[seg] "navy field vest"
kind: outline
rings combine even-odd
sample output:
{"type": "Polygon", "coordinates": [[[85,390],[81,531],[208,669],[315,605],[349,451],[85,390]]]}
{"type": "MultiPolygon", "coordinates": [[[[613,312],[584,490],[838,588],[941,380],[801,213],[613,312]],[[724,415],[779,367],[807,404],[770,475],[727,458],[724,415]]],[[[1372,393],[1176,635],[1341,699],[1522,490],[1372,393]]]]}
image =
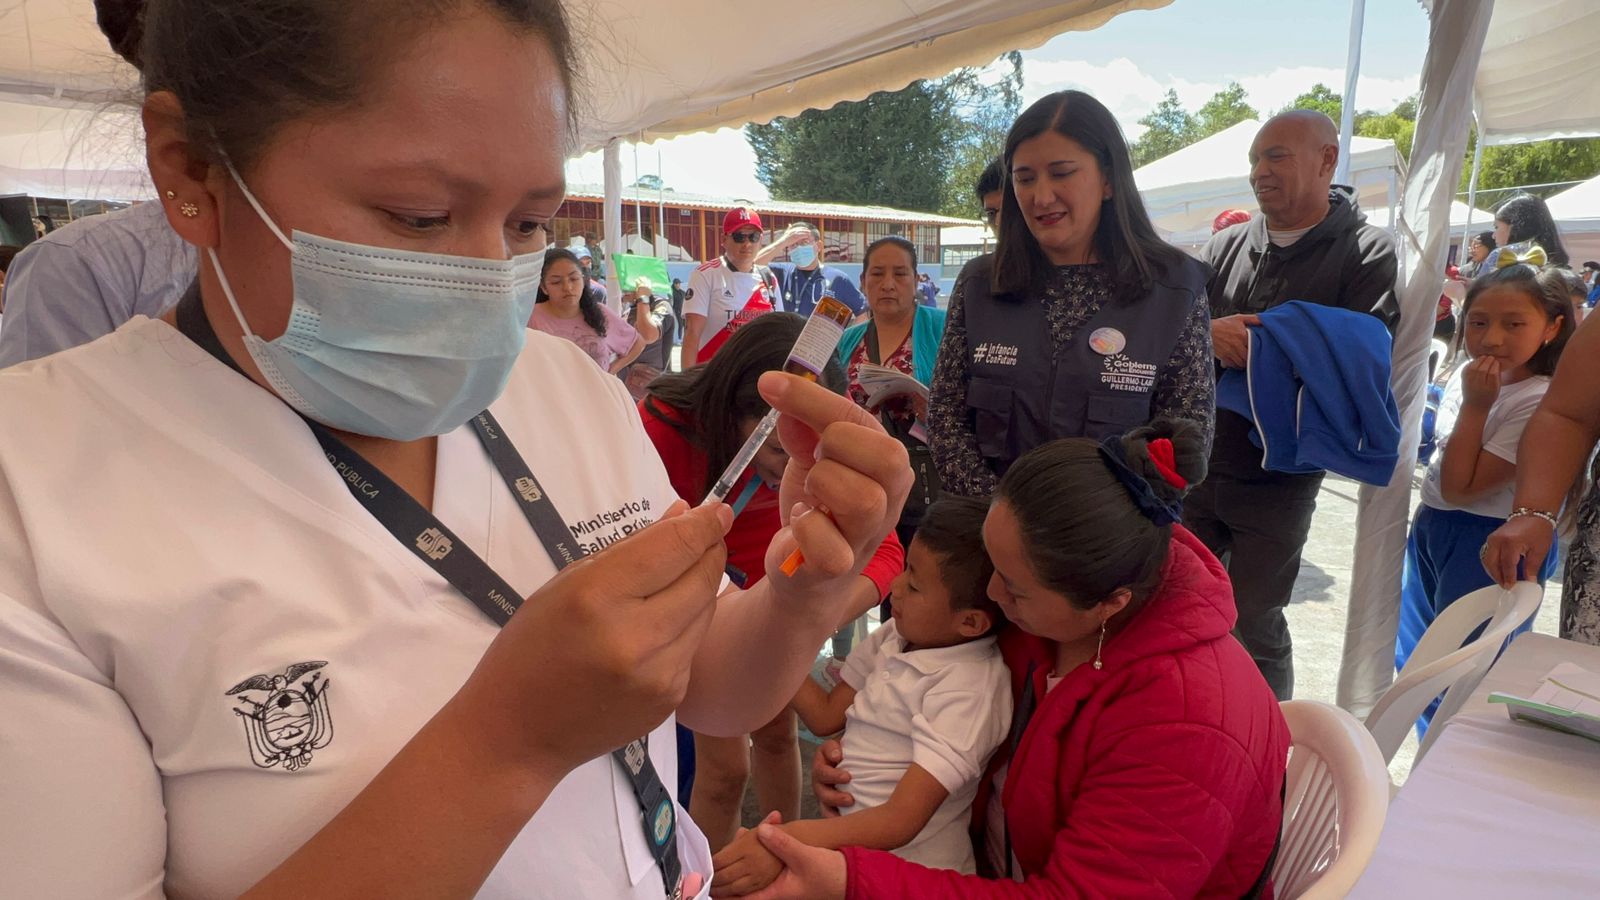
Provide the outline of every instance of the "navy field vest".
{"type": "Polygon", "coordinates": [[[1132,305],[1112,298],[1056,354],[1042,304],[1034,298],[1020,301],[991,296],[992,256],[974,259],[964,274],[964,302],[969,379],[966,396],[981,454],[998,476],[1028,450],[1052,440],[1071,437],[1105,438],[1149,423],[1154,395],[1197,299],[1205,297],[1205,266],[1191,259],[1155,283],[1148,294],[1132,305]]]}

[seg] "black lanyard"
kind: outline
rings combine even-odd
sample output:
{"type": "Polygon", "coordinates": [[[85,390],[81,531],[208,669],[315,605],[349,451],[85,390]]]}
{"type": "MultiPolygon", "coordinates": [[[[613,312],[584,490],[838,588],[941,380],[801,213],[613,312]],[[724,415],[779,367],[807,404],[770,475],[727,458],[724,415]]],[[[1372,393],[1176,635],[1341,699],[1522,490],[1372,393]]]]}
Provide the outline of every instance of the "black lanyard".
{"type": "MultiPolygon", "coordinates": [[[[378,469],[317,422],[302,416],[351,494],[386,530],[502,628],[523,603],[523,597],[437,518],[378,469]]],[[[558,570],[586,555],[583,546],[575,541],[558,511],[494,417],[486,410],[472,420],[476,435],[558,570]]],[[[681,865],[675,841],[675,810],[670,796],[648,756],[646,740],[639,738],[611,754],[628,778],[640,807],[645,839],[662,873],[668,898],[681,898],[681,865]]],[[[244,374],[222,345],[203,310],[197,283],[186,294],[175,311],[179,332],[235,371],[244,374]]]]}

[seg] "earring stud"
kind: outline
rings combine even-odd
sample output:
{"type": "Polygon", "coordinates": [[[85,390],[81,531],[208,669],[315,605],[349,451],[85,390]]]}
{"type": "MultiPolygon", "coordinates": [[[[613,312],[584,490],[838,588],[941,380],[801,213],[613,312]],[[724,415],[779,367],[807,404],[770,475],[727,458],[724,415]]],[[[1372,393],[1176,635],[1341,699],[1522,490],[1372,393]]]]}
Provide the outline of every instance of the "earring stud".
{"type": "Polygon", "coordinates": [[[195,203],[189,202],[184,202],[180,207],[179,211],[184,217],[193,218],[199,216],[199,208],[195,203]]]}
{"type": "Polygon", "coordinates": [[[172,200],[176,198],[176,193],[170,189],[165,192],[165,196],[167,200],[172,200]]]}

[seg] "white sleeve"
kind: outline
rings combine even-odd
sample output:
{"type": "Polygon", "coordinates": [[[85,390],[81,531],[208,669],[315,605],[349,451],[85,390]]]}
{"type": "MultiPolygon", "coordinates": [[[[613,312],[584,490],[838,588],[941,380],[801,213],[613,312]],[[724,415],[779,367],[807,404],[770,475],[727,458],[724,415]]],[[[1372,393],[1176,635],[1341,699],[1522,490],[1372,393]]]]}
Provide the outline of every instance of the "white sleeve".
{"type": "Polygon", "coordinates": [[[1516,464],[1518,447],[1525,427],[1542,400],[1546,390],[1528,390],[1520,395],[1502,411],[1492,431],[1486,434],[1483,447],[1486,451],[1512,464],[1516,464]]]}
{"type": "Polygon", "coordinates": [[[1012,705],[1009,678],[1004,662],[996,656],[981,671],[972,666],[957,666],[924,696],[921,710],[912,717],[912,763],[926,770],[952,794],[981,777],[992,754],[1004,739],[1010,724],[1012,705]]]}
{"type": "Polygon", "coordinates": [[[708,274],[709,270],[697,269],[690,277],[688,289],[683,306],[684,315],[708,315],[710,299],[713,291],[708,274]]]}
{"type": "Polygon", "coordinates": [[[1435,418],[1435,438],[1447,440],[1455,425],[1463,400],[1463,376],[1466,367],[1464,363],[1449,378],[1444,389],[1435,418]]]}
{"type": "Polygon", "coordinates": [[[839,675],[841,681],[859,692],[878,665],[882,652],[882,647],[888,636],[896,631],[893,622],[886,622],[867,637],[865,641],[855,646],[846,658],[839,675]]]}
{"type": "Polygon", "coordinates": [[[69,897],[162,898],[167,831],[161,783],[146,740],[124,700],[56,623],[6,596],[0,594],[0,799],[0,897],[69,897]]]}
{"type": "Polygon", "coordinates": [[[43,357],[96,339],[112,332],[130,317],[138,286],[124,276],[126,267],[106,263],[97,270],[74,247],[41,240],[28,246],[14,258],[6,277],[4,302],[6,323],[0,342],[0,368],[43,357]]]}

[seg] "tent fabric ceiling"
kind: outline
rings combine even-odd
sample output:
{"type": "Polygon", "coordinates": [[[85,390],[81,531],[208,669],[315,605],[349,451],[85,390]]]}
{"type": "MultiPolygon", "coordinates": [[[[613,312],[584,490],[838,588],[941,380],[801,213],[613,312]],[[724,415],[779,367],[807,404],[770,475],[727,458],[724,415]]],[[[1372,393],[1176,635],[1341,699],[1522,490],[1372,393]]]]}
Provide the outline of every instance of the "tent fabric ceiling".
{"type": "MultiPolygon", "coordinates": [[[[636,0],[570,0],[568,6],[578,43],[584,83],[580,141],[582,151],[598,148],[612,138],[642,135],[648,140],[768,120],[903,87],[917,78],[942,76],[958,66],[987,64],[1006,51],[1032,48],[1065,31],[1093,29],[1124,11],[1164,8],[1172,0],[898,0],[894,3],[824,0],[804,6],[805,15],[777,17],[769,28],[728,20],[726,0],[681,0],[641,3],[636,0]],[[686,48],[714,48],[714,52],[686,52],[686,48]]],[[[0,6],[0,98],[22,102],[105,101],[124,94],[137,82],[132,69],[113,55],[97,28],[90,0],[22,0],[0,6]]]]}
{"type": "MultiPolygon", "coordinates": [[[[1496,3],[1474,82],[1474,100],[1478,124],[1488,145],[1512,144],[1559,138],[1600,136],[1600,80],[1593,76],[1600,68],[1600,42],[1593,37],[1600,32],[1600,4],[1592,0],[1520,0],[1496,3]]],[[[1422,6],[1432,11],[1433,0],[1422,0],[1422,6]]]]}
{"type": "Polygon", "coordinates": [[[44,106],[0,101],[0,196],[25,195],[71,199],[134,200],[155,196],[146,168],[142,125],[131,109],[112,107],[88,109],[44,106]]]}

